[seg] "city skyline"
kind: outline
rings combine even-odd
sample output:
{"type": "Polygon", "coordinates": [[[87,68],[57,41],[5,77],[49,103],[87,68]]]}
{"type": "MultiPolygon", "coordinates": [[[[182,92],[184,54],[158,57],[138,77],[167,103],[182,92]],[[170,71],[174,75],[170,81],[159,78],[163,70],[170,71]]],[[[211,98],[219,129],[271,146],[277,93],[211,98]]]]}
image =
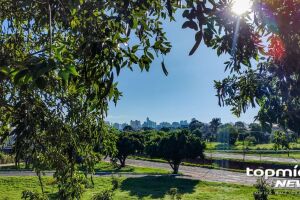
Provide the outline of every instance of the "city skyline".
{"type": "MultiPolygon", "coordinates": [[[[148,117],[144,120],[146,121],[140,120],[131,120],[128,122],[117,122],[107,121],[105,122],[117,129],[122,130],[127,126],[131,126],[134,130],[138,130],[144,128],[160,129],[163,128],[175,128],[173,129],[185,127],[189,125],[192,121],[196,120],[203,123],[207,125],[209,125],[210,121],[208,122],[204,122],[195,118],[189,119],[191,120],[183,119],[179,121],[167,122],[169,121],[163,121],[159,122],[153,121],[148,117]]],[[[222,119],[221,118],[221,123],[224,124],[235,124],[235,122],[226,122],[222,123],[222,119]]],[[[248,124],[250,123],[248,123],[241,121],[242,122],[246,125],[248,124]]]]}

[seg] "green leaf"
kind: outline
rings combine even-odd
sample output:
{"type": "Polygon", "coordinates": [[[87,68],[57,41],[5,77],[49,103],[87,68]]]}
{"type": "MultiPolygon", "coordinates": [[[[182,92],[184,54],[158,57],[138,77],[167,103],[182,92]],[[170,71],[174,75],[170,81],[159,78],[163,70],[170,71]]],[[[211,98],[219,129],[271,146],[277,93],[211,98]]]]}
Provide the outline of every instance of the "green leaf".
{"type": "Polygon", "coordinates": [[[198,26],[197,23],[191,20],[189,21],[184,22],[184,24],[182,26],[183,29],[187,28],[194,29],[196,32],[198,30],[198,26]]]}
{"type": "Polygon", "coordinates": [[[168,76],[168,72],[164,63],[164,61],[162,61],[161,64],[163,71],[166,76],[168,76]]]}
{"type": "Polygon", "coordinates": [[[73,65],[71,65],[67,68],[70,73],[75,76],[79,76],[79,74],[76,70],[75,66],[73,65]]]}
{"type": "Polygon", "coordinates": [[[64,70],[66,69],[64,69],[60,71],[58,75],[60,76],[58,77],[61,77],[64,81],[68,81],[70,73],[71,72],[64,70]]]}
{"type": "Polygon", "coordinates": [[[198,48],[201,43],[201,42],[203,35],[202,31],[200,31],[196,33],[195,38],[196,42],[192,49],[191,50],[189,54],[190,56],[193,55],[198,48]]]}

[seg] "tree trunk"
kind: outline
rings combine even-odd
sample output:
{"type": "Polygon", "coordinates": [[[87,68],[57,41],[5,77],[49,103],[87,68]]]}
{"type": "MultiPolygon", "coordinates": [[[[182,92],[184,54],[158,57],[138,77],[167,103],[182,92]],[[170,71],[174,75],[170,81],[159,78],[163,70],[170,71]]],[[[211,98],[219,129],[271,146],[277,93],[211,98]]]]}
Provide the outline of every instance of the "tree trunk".
{"type": "Polygon", "coordinates": [[[120,164],[120,168],[126,167],[125,166],[126,157],[121,157],[120,159],[119,157],[120,164]]]}
{"type": "Polygon", "coordinates": [[[178,174],[179,166],[181,162],[175,161],[174,162],[168,161],[170,165],[173,170],[173,174],[178,174]]]}
{"type": "Polygon", "coordinates": [[[179,164],[174,164],[173,173],[174,174],[178,174],[179,166],[179,164]]]}

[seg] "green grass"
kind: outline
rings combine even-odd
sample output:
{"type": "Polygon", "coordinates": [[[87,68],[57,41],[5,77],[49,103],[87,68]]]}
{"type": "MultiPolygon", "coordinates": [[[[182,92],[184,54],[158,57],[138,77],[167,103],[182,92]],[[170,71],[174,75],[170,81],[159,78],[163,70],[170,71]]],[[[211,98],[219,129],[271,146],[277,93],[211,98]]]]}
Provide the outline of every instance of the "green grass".
{"type": "Polygon", "coordinates": [[[143,174],[147,174],[151,175],[158,174],[171,174],[171,171],[165,170],[166,169],[154,168],[144,167],[130,166],[126,166],[120,169],[112,164],[108,162],[99,162],[95,167],[95,171],[97,172],[101,172],[120,173],[124,173],[143,174]]]}
{"type": "MultiPolygon", "coordinates": [[[[252,200],[254,188],[249,186],[244,186],[232,184],[206,182],[194,180],[182,179],[166,176],[162,177],[146,176],[147,177],[131,178],[120,177],[120,188],[115,192],[114,200],[127,200],[150,199],[170,199],[167,193],[170,189],[176,187],[183,196],[183,200],[201,200],[208,200],[212,199],[217,200],[231,200],[235,199],[242,200],[252,200]]],[[[40,188],[36,177],[0,177],[0,200],[19,200],[21,197],[21,192],[26,189],[40,192],[40,188]]],[[[111,188],[111,177],[97,177],[95,180],[95,187],[92,189],[87,189],[84,194],[82,200],[90,200],[93,195],[103,190],[111,188]]],[[[45,183],[45,190],[48,195],[55,193],[56,189],[53,185],[53,179],[49,177],[44,177],[43,179],[45,183]]],[[[272,200],[294,200],[299,199],[299,195],[271,195],[269,199],[272,200]]]]}
{"type": "MultiPolygon", "coordinates": [[[[119,167],[112,164],[113,163],[105,162],[99,162],[99,163],[95,165],[95,172],[97,173],[101,173],[105,172],[110,173],[123,173],[142,174],[147,174],[151,175],[160,174],[171,174],[171,170],[167,170],[158,168],[140,167],[134,166],[126,166],[122,168],[119,168],[119,167]]],[[[21,164],[19,169],[14,166],[6,166],[0,167],[0,171],[8,171],[15,170],[19,171],[26,170],[31,170],[29,169],[25,169],[25,165],[21,164]]]]}
{"type": "MultiPolygon", "coordinates": [[[[206,150],[217,150],[228,149],[228,145],[223,143],[217,142],[207,142],[206,145],[206,150]]],[[[273,143],[269,143],[267,144],[259,144],[248,146],[249,149],[254,150],[259,150],[257,149],[264,150],[274,150],[274,145],[273,143]]],[[[233,146],[230,146],[229,149],[232,150],[244,150],[242,149],[247,147],[242,145],[244,144],[243,143],[239,141],[233,146]]],[[[300,148],[300,143],[290,143],[290,149],[293,150],[299,150],[300,148]]]]}

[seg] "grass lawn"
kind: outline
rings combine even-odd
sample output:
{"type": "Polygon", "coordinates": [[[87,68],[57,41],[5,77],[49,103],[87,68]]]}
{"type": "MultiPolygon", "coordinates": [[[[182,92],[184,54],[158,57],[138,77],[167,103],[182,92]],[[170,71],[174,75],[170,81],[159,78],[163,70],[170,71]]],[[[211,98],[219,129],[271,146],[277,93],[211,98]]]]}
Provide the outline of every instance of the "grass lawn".
{"type": "MultiPolygon", "coordinates": [[[[243,146],[243,143],[239,141],[234,144],[236,145],[230,146],[228,149],[228,145],[224,143],[216,142],[206,142],[206,150],[221,150],[225,149],[234,150],[244,150],[242,149],[247,147],[245,146],[243,146]]],[[[259,144],[248,146],[249,149],[252,150],[259,150],[257,149],[264,150],[274,150],[274,145],[273,143],[269,143],[267,144],[259,144]]],[[[300,148],[300,143],[290,143],[290,149],[293,150],[299,150],[300,148]]]]}
{"type": "Polygon", "coordinates": [[[103,172],[122,173],[126,173],[143,174],[147,174],[151,175],[160,174],[170,174],[172,173],[171,170],[167,170],[158,168],[140,167],[132,166],[126,166],[120,169],[112,164],[108,162],[98,162],[100,163],[96,164],[95,169],[96,172],[103,172]]]}
{"type": "MultiPolygon", "coordinates": [[[[300,153],[298,152],[291,152],[289,155],[289,157],[287,153],[278,153],[274,152],[274,153],[271,154],[271,153],[262,154],[262,156],[270,157],[283,158],[291,158],[300,159],[300,153]]],[[[258,154],[250,154],[252,155],[261,156],[258,154]]],[[[249,155],[248,153],[247,155],[249,155]]]]}
{"type": "MultiPolygon", "coordinates": [[[[170,174],[172,173],[171,170],[168,170],[157,168],[140,167],[126,166],[120,169],[112,164],[108,162],[99,162],[99,163],[95,165],[95,172],[102,173],[100,172],[117,173],[124,173],[143,174],[147,174],[151,175],[160,174],[170,174]]],[[[24,164],[21,164],[19,169],[18,169],[14,166],[6,166],[0,167],[0,171],[15,170],[26,170],[24,164]]]]}
{"type": "MultiPolygon", "coordinates": [[[[120,187],[115,194],[114,199],[119,200],[157,199],[170,199],[167,193],[170,189],[176,187],[181,194],[183,194],[182,199],[189,200],[212,200],[210,199],[219,200],[252,200],[254,188],[252,187],[230,184],[206,182],[184,179],[180,179],[167,176],[163,177],[145,176],[147,177],[131,178],[120,177],[120,187]]],[[[0,200],[19,200],[21,197],[21,191],[25,190],[41,191],[36,177],[0,177],[0,200]]],[[[83,196],[82,200],[90,200],[93,195],[103,190],[111,188],[111,177],[97,177],[95,180],[95,188],[86,190],[83,196]]],[[[50,195],[56,192],[56,190],[53,185],[53,179],[50,177],[44,177],[46,193],[50,195]]],[[[299,199],[300,196],[292,195],[288,195],[271,195],[269,199],[274,200],[294,200],[299,199]]]]}

